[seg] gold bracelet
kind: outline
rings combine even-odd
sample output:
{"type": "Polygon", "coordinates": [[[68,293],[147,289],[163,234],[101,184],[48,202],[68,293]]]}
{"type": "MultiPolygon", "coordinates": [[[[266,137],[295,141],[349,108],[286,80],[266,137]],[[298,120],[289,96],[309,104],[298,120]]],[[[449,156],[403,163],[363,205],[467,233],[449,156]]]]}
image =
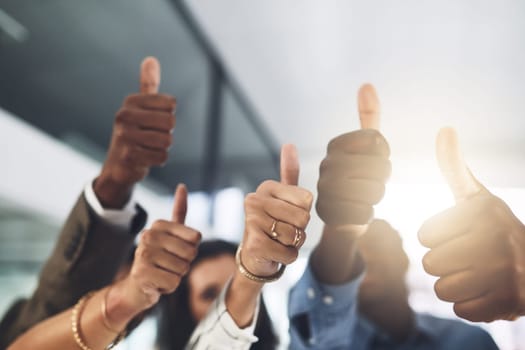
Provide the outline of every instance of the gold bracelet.
{"type": "Polygon", "coordinates": [[[84,342],[81,337],[79,331],[79,326],[81,314],[84,308],[86,301],[93,296],[94,292],[90,292],[81,298],[79,300],[74,307],[72,311],[71,321],[72,327],[72,331],[74,339],[79,348],[83,350],[92,350],[84,342]]]}
{"type": "MultiPolygon", "coordinates": [[[[93,350],[88,346],[86,345],[81,336],[79,331],[80,319],[86,303],[88,299],[94,295],[94,292],[89,292],[79,300],[72,310],[71,320],[73,337],[76,343],[80,349],[85,350],[93,350]]],[[[126,335],[126,331],[124,330],[118,334],[116,338],[104,349],[108,350],[111,349],[117,345],[126,335]]],[[[105,323],[104,325],[106,328],[107,326],[105,323]]],[[[105,300],[102,302],[105,303],[105,300]]],[[[102,309],[105,311],[105,308],[102,309]]],[[[105,316],[103,313],[103,317],[105,316]]]]}
{"type": "Polygon", "coordinates": [[[253,281],[261,283],[266,283],[275,281],[279,279],[283,274],[286,267],[283,263],[278,271],[274,274],[269,276],[259,276],[252,273],[243,265],[241,258],[242,243],[240,243],[236,253],[235,259],[240,273],[247,278],[253,281]]]}

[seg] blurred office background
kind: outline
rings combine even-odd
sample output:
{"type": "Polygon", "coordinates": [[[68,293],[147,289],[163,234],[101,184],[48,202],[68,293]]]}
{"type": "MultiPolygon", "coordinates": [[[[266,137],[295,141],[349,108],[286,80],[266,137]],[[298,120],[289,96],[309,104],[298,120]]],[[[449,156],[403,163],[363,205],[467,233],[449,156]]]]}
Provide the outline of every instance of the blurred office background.
{"type": "MultiPolygon", "coordinates": [[[[126,95],[137,91],[139,64],[144,56],[155,55],[162,64],[162,91],[178,96],[177,123],[170,159],[165,167],[153,170],[135,197],[148,209],[150,219],[169,216],[172,191],[178,182],[186,182],[191,190],[188,224],[202,230],[205,238],[219,237],[238,242],[243,230],[242,205],[244,194],[255,189],[263,179],[278,177],[278,154],[281,143],[296,143],[301,157],[301,185],[315,192],[319,161],[323,158],[327,142],[336,135],[358,128],[356,93],[362,82],[374,82],[382,102],[382,130],[392,149],[393,174],[384,199],[377,209],[377,216],[387,219],[401,232],[412,263],[408,278],[413,291],[411,301],[415,309],[454,318],[451,305],[440,301],[433,295],[433,279],[423,272],[420,260],[425,251],[417,241],[417,231],[423,220],[453,204],[452,198],[440,175],[434,157],[434,140],[438,129],[446,124],[457,128],[467,161],[478,179],[507,202],[518,217],[525,221],[525,2],[518,0],[482,1],[428,1],[412,0],[330,1],[151,0],[73,1],[0,0],[0,315],[15,298],[30,294],[36,283],[37,274],[53,246],[63,220],[85,184],[97,175],[109,140],[114,115],[126,95]]],[[[287,340],[286,293],[301,274],[310,251],[319,237],[320,223],[314,212],[308,239],[298,262],[289,268],[281,281],[266,287],[268,304],[285,345],[287,340]]],[[[502,349],[525,349],[525,321],[485,324],[502,349]]],[[[143,342],[153,330],[147,324],[141,331],[143,342]]]]}

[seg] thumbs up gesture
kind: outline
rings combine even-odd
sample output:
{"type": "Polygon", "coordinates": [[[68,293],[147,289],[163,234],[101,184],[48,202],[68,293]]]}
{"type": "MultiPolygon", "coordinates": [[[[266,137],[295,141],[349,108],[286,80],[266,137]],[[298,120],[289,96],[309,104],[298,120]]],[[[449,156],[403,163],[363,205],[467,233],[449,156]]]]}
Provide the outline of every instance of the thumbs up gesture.
{"type": "Polygon", "coordinates": [[[146,309],[157,303],[161,294],[168,294],[173,292],[178,286],[182,277],[189,271],[190,265],[197,253],[202,234],[184,225],[187,203],[187,191],[185,185],[178,185],[175,195],[172,220],[158,220],[154,222],[150,229],[144,230],[141,236],[140,241],[135,253],[135,259],[128,277],[123,282],[119,289],[124,304],[130,309],[137,313],[146,309]]]}
{"type": "Polygon", "coordinates": [[[174,97],[158,93],[160,81],[160,65],[154,57],[148,57],[142,62],[140,74],[140,93],[129,95],[116,115],[109,149],[101,173],[94,183],[94,191],[103,207],[121,209],[129,199],[134,184],[142,179],[148,174],[150,167],[164,164],[168,158],[168,150],[172,142],[172,131],[175,125],[174,109],[176,103],[174,97]]]}
{"type": "Polygon", "coordinates": [[[281,152],[281,182],[269,180],[262,183],[257,189],[255,193],[248,194],[245,199],[245,229],[240,258],[242,265],[250,274],[264,278],[274,276],[278,271],[280,267],[294,262],[298,256],[298,251],[306,239],[305,230],[310,218],[310,213],[313,197],[310,192],[298,186],[299,164],[296,148],[292,145],[283,145],[281,152]]]}
{"type": "Polygon", "coordinates": [[[386,181],[390,175],[391,165],[389,160],[390,152],[388,143],[379,131],[380,106],[375,90],[372,85],[366,84],[361,87],[358,96],[358,100],[361,129],[341,135],[331,140],[327,149],[327,154],[320,166],[320,176],[318,182],[318,197],[316,205],[317,213],[326,225],[337,230],[352,230],[360,234],[366,231],[366,225],[373,219],[374,213],[373,205],[379,202],[384,194],[386,181]]]}
{"type": "Polygon", "coordinates": [[[456,200],[456,205],[427,220],[419,230],[419,241],[431,250],[423,257],[423,267],[429,274],[439,277],[435,285],[435,292],[440,299],[454,303],[454,311],[459,317],[476,322],[483,321],[488,322],[499,319],[510,320],[525,314],[525,227],[515,216],[507,205],[499,198],[493,195],[473,176],[463,160],[455,131],[450,128],[442,128],[437,137],[437,157],[440,168],[456,200]]]}

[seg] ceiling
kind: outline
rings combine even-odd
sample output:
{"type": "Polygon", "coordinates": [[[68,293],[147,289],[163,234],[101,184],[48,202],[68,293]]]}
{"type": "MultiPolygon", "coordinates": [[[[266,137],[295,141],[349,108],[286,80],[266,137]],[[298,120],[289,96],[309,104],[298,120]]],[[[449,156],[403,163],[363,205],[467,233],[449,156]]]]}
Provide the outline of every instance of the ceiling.
{"type": "Polygon", "coordinates": [[[153,171],[150,180],[162,189],[172,188],[179,181],[188,182],[192,190],[217,188],[234,184],[252,190],[263,178],[276,177],[276,155],[280,143],[293,142],[298,145],[305,169],[303,173],[306,183],[315,184],[318,163],[330,138],[358,127],[355,94],[360,84],[369,80],[376,85],[382,101],[382,130],[390,141],[394,163],[393,182],[431,182],[439,178],[434,162],[434,138],[440,126],[451,125],[457,128],[468,160],[482,181],[494,186],[525,187],[525,169],[522,165],[525,146],[525,125],[523,96],[525,87],[525,3],[519,0],[492,2],[446,0],[437,2],[409,0],[400,3],[386,0],[360,1],[341,0],[289,2],[274,0],[251,2],[236,0],[213,1],[127,0],[102,1],[56,0],[43,2],[32,0],[3,0],[0,9],[28,31],[17,31],[5,25],[0,38],[0,106],[100,161],[109,139],[114,114],[126,94],[136,91],[139,62],[147,55],[157,55],[163,66],[162,91],[178,96],[178,121],[172,153],[168,166],[153,171]]]}
{"type": "Polygon", "coordinates": [[[156,0],[146,2],[137,0],[97,1],[54,1],[6,0],[0,4],[4,17],[0,16],[0,27],[4,27],[0,49],[0,106],[97,160],[103,160],[111,132],[114,115],[126,95],[137,91],[139,66],[144,56],[153,55],[159,58],[162,66],[162,79],[161,92],[175,95],[178,99],[177,124],[169,162],[165,167],[153,169],[149,181],[161,191],[171,189],[179,182],[186,182],[192,190],[211,190],[235,184],[250,189],[265,178],[277,176],[275,164],[278,146],[233,80],[216,57],[213,50],[182,3],[156,0]],[[13,35],[13,19],[26,31],[18,35],[13,35]]]}

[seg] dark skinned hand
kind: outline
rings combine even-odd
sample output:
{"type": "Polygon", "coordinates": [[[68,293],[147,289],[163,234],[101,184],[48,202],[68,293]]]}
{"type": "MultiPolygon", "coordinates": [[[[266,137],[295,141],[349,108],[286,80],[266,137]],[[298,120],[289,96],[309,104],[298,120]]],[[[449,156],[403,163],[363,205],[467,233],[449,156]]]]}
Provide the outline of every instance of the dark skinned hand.
{"type": "Polygon", "coordinates": [[[127,96],[116,115],[109,149],[101,172],[94,184],[94,192],[104,208],[121,209],[129,199],[134,185],[145,177],[152,166],[158,166],[164,164],[168,158],[168,150],[172,142],[172,132],[175,125],[175,118],[174,113],[176,102],[174,97],[157,93],[160,82],[160,66],[157,60],[151,56],[142,61],[140,76],[140,93],[127,96]]]}

